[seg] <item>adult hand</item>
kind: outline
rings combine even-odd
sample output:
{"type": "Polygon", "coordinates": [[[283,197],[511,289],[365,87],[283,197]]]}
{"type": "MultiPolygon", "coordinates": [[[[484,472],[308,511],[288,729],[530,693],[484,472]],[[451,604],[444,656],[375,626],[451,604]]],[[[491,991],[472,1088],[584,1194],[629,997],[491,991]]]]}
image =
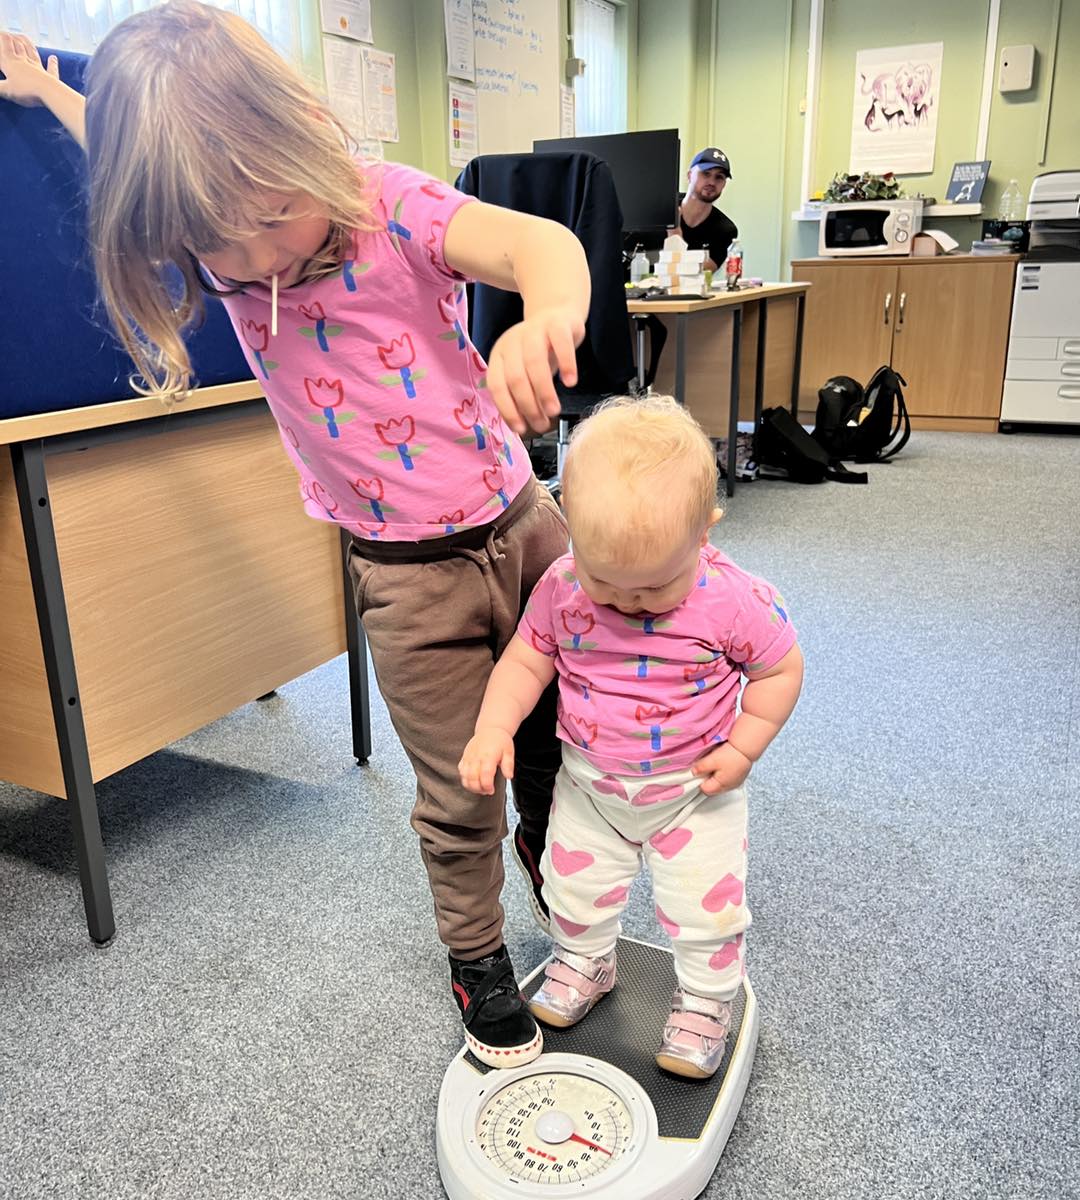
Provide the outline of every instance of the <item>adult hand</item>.
{"type": "Polygon", "coordinates": [[[59,80],[58,62],[55,55],[50,55],[46,66],[42,66],[40,57],[32,42],[25,35],[0,32],[0,70],[6,78],[0,81],[0,99],[6,99],[23,106],[30,107],[43,104],[43,88],[47,86],[49,77],[59,80]]]}
{"type": "Polygon", "coordinates": [[[468,791],[488,795],[494,794],[495,771],[501,769],[505,779],[512,779],[514,771],[514,746],[512,737],[505,730],[488,726],[477,731],[467,745],[458,766],[461,783],[468,791]]]}
{"type": "Polygon", "coordinates": [[[703,793],[710,795],[732,790],[740,786],[746,779],[753,765],[753,761],[726,742],[695,761],[692,767],[692,773],[702,778],[701,789],[703,793]]]}
{"type": "Polygon", "coordinates": [[[576,309],[566,305],[540,309],[505,331],[492,348],[488,364],[487,384],[493,401],[509,427],[521,435],[529,428],[539,432],[547,431],[560,412],[560,404],[553,382],[553,375],[557,370],[567,387],[577,383],[576,348],[584,338],[586,324],[576,309]]]}

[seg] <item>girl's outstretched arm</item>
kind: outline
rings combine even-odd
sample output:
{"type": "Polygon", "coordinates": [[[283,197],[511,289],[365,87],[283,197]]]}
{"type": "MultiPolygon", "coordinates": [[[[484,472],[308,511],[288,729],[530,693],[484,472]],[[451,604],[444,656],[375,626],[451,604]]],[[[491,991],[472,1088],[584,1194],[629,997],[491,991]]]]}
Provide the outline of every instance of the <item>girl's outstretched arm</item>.
{"type": "Polygon", "coordinates": [[[461,206],[448,223],[443,249],[448,266],[466,276],[506,290],[520,291],[524,302],[524,320],[503,333],[491,350],[487,380],[491,396],[504,419],[519,434],[530,428],[546,431],[561,409],[552,378],[556,369],[569,387],[577,381],[575,350],[584,336],[591,295],[591,281],[583,247],[571,231],[555,222],[480,202],[461,206]]]}
{"type": "Polygon", "coordinates": [[[25,35],[0,32],[0,71],[5,76],[0,82],[0,98],[28,107],[44,105],[57,117],[76,141],[85,148],[85,102],[83,96],[60,81],[56,56],[50,54],[47,66],[43,66],[37,50],[25,35]]]}

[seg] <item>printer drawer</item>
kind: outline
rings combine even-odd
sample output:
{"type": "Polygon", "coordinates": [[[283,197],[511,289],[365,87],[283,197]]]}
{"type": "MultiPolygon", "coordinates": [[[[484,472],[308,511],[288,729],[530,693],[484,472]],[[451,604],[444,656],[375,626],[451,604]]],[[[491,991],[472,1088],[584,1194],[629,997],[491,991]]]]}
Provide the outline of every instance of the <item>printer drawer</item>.
{"type": "Polygon", "coordinates": [[[1006,380],[1057,381],[1065,382],[1072,381],[1080,383],[1080,357],[1073,359],[1029,359],[1012,357],[1011,352],[1006,367],[1006,380]]]}
{"type": "Polygon", "coordinates": [[[1074,424],[1080,423],[1080,378],[1074,382],[1018,380],[1006,379],[1003,391],[1001,417],[1001,422],[1028,422],[1074,424]]]}

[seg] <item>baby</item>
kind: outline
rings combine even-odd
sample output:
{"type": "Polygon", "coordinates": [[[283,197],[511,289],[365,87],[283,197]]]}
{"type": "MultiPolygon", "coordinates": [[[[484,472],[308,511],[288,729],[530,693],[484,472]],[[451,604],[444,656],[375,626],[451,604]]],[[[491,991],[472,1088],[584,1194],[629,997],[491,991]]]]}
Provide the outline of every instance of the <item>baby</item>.
{"type": "Polygon", "coordinates": [[[534,590],[515,636],[495,668],[459,769],[466,788],[490,795],[497,770],[513,777],[513,735],[556,672],[559,678],[559,732],[564,751],[540,873],[556,949],[530,1006],[537,1019],[559,1028],[577,1023],[615,984],[620,915],[643,858],[652,873],[657,920],[672,939],[678,984],[656,1058],[662,1069],[699,1079],[714,1074],[722,1059],[734,999],[744,971],[744,933],[751,920],[745,897],[747,830],[745,778],[792,712],[802,686],[802,657],[783,600],[769,584],[746,573],[707,541],[710,527],[718,520],[716,455],[708,438],[686,410],[667,397],[610,400],[576,428],[565,464],[562,493],[573,551],[552,563],[534,590]]]}

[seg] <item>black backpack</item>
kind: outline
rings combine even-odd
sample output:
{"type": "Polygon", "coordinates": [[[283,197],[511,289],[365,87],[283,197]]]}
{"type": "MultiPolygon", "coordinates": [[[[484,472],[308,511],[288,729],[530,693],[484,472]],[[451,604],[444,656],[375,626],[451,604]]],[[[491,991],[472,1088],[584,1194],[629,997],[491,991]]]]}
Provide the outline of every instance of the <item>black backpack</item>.
{"type": "Polygon", "coordinates": [[[768,467],[779,468],[789,480],[801,483],[820,483],[827,479],[850,483],[866,483],[868,479],[866,472],[850,472],[840,462],[832,462],[823,447],[812,438],[786,408],[775,407],[763,410],[757,439],[756,454],[764,476],[768,475],[768,467]]]}
{"type": "Polygon", "coordinates": [[[852,377],[842,376],[831,377],[820,390],[813,437],[832,461],[884,462],[899,452],[910,438],[911,427],[901,385],[906,386],[906,380],[888,366],[881,366],[864,389],[852,377]]]}

